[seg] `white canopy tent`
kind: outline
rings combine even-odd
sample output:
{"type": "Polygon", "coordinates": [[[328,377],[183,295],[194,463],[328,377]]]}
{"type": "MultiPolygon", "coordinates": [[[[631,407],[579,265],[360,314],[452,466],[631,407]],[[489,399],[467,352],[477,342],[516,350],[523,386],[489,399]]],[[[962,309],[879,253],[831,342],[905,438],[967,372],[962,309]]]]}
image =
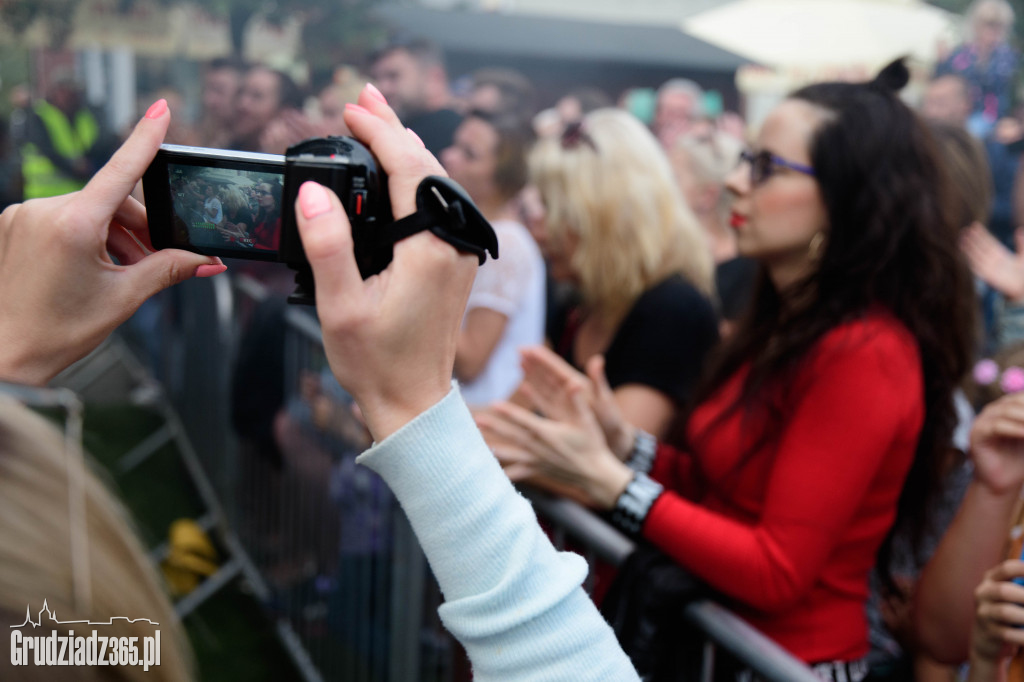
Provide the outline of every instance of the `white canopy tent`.
{"type": "Polygon", "coordinates": [[[919,78],[927,77],[936,62],[960,41],[962,18],[919,0],[736,0],[692,16],[683,21],[683,30],[705,41],[746,57],[760,66],[741,68],[737,75],[737,87],[746,97],[746,118],[754,128],[785,93],[808,82],[824,80],[860,80],[869,78],[883,65],[900,56],[909,56],[919,78]]]}
{"type": "Polygon", "coordinates": [[[843,67],[860,66],[874,68],[905,54],[928,64],[935,61],[941,49],[950,47],[957,41],[960,19],[948,12],[918,0],[738,0],[685,19],[683,29],[697,37],[768,66],[783,68],[843,67]]]}

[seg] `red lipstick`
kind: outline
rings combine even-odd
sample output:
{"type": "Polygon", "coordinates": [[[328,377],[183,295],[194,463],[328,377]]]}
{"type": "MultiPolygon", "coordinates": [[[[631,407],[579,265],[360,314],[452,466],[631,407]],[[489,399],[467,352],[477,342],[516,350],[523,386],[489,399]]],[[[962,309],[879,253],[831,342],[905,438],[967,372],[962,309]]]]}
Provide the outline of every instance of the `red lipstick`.
{"type": "Polygon", "coordinates": [[[747,222],[747,217],[732,211],[730,218],[730,226],[735,229],[742,228],[747,222]]]}

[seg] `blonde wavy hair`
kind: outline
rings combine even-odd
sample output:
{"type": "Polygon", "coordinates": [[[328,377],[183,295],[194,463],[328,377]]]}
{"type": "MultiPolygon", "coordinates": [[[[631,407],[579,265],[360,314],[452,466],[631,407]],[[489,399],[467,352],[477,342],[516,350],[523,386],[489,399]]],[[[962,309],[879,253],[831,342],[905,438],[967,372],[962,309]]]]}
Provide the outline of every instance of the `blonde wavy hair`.
{"type": "Polygon", "coordinates": [[[231,212],[235,212],[244,209],[249,210],[249,204],[248,200],[242,191],[236,185],[223,189],[223,204],[226,209],[231,212]]]}
{"type": "MultiPolygon", "coordinates": [[[[69,482],[67,456],[64,437],[48,421],[9,398],[0,398],[0,615],[11,626],[24,621],[27,605],[34,619],[45,603],[60,621],[92,620],[97,623],[115,617],[150,620],[160,624],[161,665],[144,672],[142,666],[65,668],[27,667],[14,669],[19,680],[40,680],[61,679],[186,681],[194,678],[194,666],[187,640],[156,571],[132,529],[127,512],[93,473],[85,471],[83,482],[89,550],[91,606],[83,613],[74,596],[69,515],[69,482]]],[[[137,638],[141,658],[143,636],[152,636],[154,625],[117,621],[96,628],[99,635],[137,638]]],[[[88,636],[93,627],[43,623],[43,628],[25,634],[44,635],[55,629],[61,637],[73,628],[78,636],[88,636]]]]}
{"type": "Polygon", "coordinates": [[[529,164],[531,182],[538,187],[547,210],[546,231],[554,246],[563,248],[570,233],[579,240],[570,260],[585,304],[601,317],[617,323],[643,292],[670,275],[679,273],[708,297],[713,297],[713,261],[706,235],[680,193],[668,160],[654,137],[641,122],[627,112],[616,109],[598,109],[585,116],[578,134],[542,140],[531,153],[529,164]]]}

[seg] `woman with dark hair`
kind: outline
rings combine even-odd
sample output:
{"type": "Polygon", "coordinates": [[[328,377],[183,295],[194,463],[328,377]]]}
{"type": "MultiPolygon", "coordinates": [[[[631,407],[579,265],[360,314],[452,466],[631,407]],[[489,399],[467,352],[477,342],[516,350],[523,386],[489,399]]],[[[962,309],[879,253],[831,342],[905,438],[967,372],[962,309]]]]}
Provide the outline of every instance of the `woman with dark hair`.
{"type": "Polygon", "coordinates": [[[761,271],[752,306],[707,376],[686,424],[686,452],[655,443],[619,418],[606,386],[571,371],[546,352],[528,354],[526,378],[547,389],[538,406],[551,420],[507,404],[477,420],[485,431],[513,443],[495,449],[511,478],[548,481],[610,514],[614,524],[649,541],[693,574],[732,599],[749,622],[810,664],[826,679],[863,680],[869,639],[864,607],[872,567],[888,565],[888,533],[898,518],[917,529],[956,421],[952,395],[970,360],[974,326],[970,276],[957,251],[956,226],[944,202],[946,180],[931,134],[897,96],[910,77],[903,62],[895,62],[870,83],[823,83],[797,90],[767,117],[756,144],[726,182],[735,199],[731,220],[740,254],[760,261],[761,271]]]}
{"type": "Polygon", "coordinates": [[[256,186],[257,211],[253,221],[253,227],[251,235],[254,240],[254,248],[264,250],[275,250],[279,249],[281,222],[280,208],[282,192],[281,186],[277,183],[271,182],[261,182],[256,186]]]}

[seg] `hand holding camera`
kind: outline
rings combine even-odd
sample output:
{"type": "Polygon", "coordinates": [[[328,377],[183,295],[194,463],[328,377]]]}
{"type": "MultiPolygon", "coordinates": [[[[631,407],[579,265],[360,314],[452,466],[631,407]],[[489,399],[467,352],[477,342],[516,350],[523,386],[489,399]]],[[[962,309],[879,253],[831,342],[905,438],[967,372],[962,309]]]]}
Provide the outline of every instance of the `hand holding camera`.
{"type": "Polygon", "coordinates": [[[144,300],[166,287],[194,276],[210,276],[226,269],[217,258],[176,250],[153,251],[144,207],[129,195],[156,153],[170,122],[166,102],[161,100],[153,106],[114,156],[80,192],[10,206],[0,217],[0,379],[38,385],[44,384],[68,365],[89,353],[117,326],[130,317],[144,300]]]}
{"type": "MultiPolygon", "coordinates": [[[[395,244],[393,262],[379,274],[363,280],[355,262],[350,222],[338,197],[318,184],[305,183],[299,191],[296,212],[299,232],[315,279],[319,314],[327,356],[336,378],[355,398],[375,439],[380,441],[441,399],[449,392],[458,330],[479,261],[475,254],[460,252],[431,233],[420,232],[395,244]]],[[[359,105],[350,105],[345,112],[346,124],[372,151],[388,175],[392,213],[398,220],[417,211],[416,191],[425,177],[445,175],[439,163],[401,123],[382,97],[368,86],[359,96],[359,105]]]]}

